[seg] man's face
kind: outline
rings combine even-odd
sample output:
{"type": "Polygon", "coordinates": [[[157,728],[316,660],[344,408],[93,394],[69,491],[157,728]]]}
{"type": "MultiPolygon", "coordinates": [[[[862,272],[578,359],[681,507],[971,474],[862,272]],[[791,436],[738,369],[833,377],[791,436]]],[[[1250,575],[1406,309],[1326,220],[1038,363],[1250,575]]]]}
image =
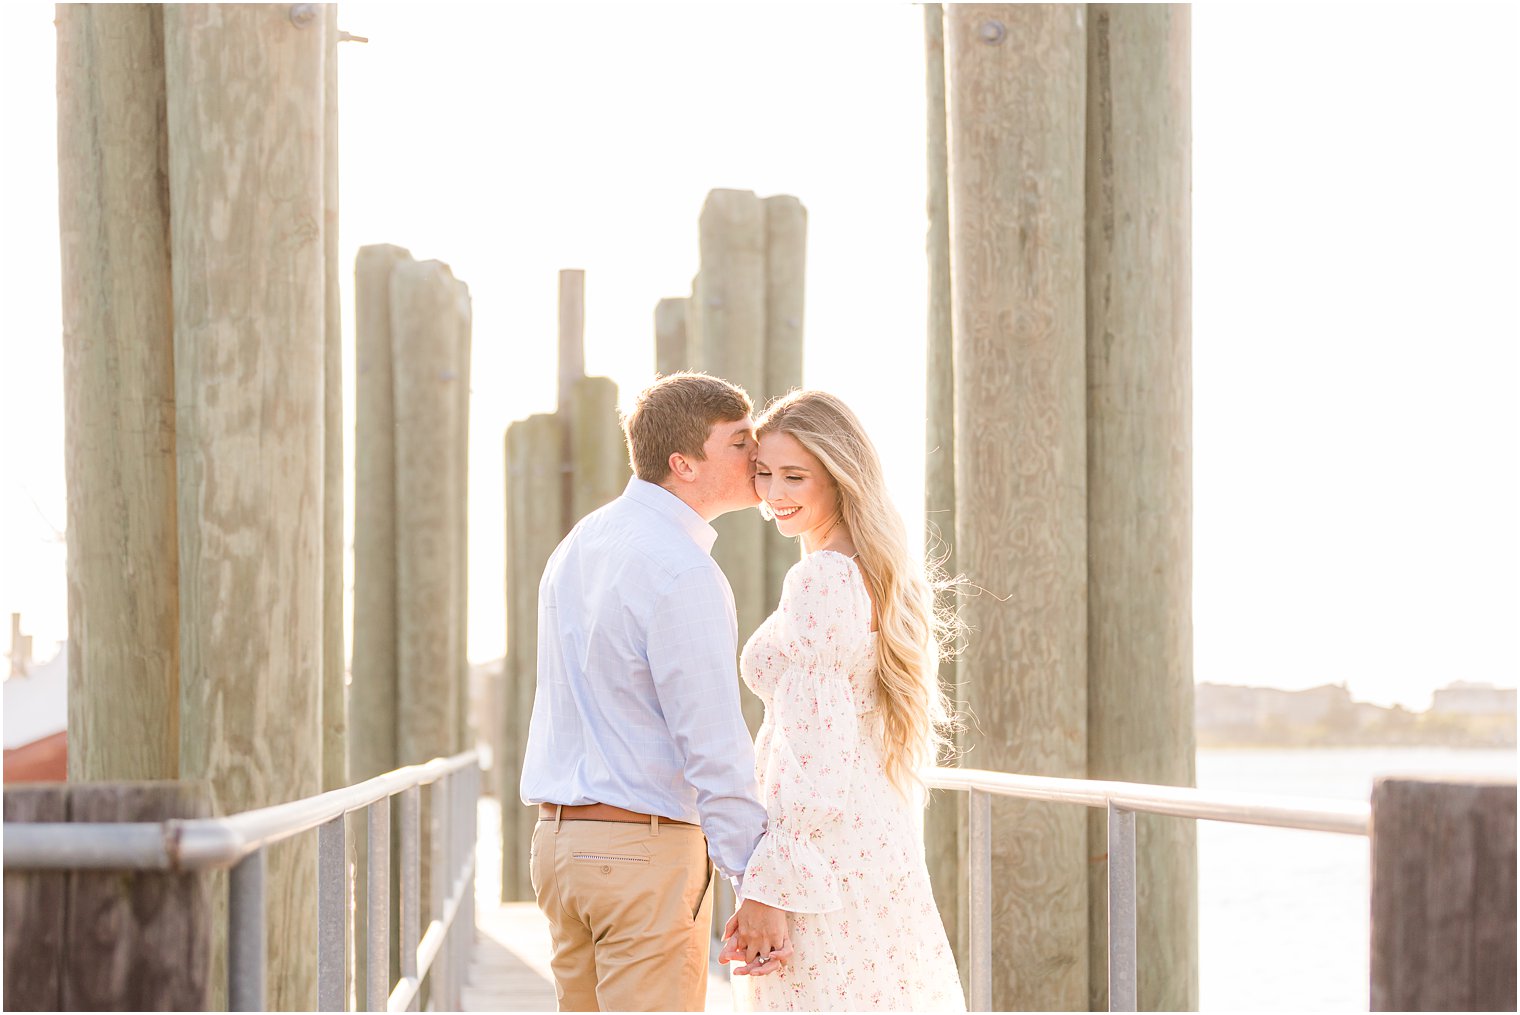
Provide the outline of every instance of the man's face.
{"type": "Polygon", "coordinates": [[[754,487],[754,466],[757,450],[752,419],[747,417],[740,420],[716,423],[711,429],[703,448],[705,460],[697,464],[705,486],[708,503],[723,512],[752,507],[760,503],[754,487]]]}

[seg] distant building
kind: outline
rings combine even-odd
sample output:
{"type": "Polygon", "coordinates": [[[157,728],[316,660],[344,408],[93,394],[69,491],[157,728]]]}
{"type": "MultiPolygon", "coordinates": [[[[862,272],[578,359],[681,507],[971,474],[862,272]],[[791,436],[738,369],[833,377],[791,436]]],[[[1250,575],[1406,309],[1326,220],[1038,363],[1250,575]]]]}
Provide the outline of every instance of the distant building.
{"type": "Polygon", "coordinates": [[[1517,708],[1517,693],[1515,688],[1498,688],[1488,683],[1457,681],[1446,687],[1434,691],[1430,713],[1443,715],[1484,716],[1514,715],[1517,708]]]}
{"type": "Polygon", "coordinates": [[[1516,691],[1476,683],[1458,682],[1435,692],[1431,710],[1418,714],[1398,706],[1390,708],[1353,700],[1346,685],[1324,685],[1299,691],[1202,683],[1195,686],[1196,733],[1199,746],[1399,746],[1432,745],[1463,747],[1513,748],[1516,741],[1516,691]]]}
{"type": "MultiPolygon", "coordinates": [[[[59,781],[66,777],[66,756],[68,661],[67,643],[63,643],[50,661],[39,665],[27,657],[17,673],[3,682],[4,781],[59,781]]],[[[16,655],[13,649],[13,667],[16,655]]]]}
{"type": "Polygon", "coordinates": [[[1345,685],[1328,685],[1297,691],[1268,688],[1203,683],[1196,686],[1195,711],[1198,726],[1211,728],[1256,727],[1273,724],[1312,725],[1330,722],[1350,713],[1352,708],[1351,694],[1345,685]]]}

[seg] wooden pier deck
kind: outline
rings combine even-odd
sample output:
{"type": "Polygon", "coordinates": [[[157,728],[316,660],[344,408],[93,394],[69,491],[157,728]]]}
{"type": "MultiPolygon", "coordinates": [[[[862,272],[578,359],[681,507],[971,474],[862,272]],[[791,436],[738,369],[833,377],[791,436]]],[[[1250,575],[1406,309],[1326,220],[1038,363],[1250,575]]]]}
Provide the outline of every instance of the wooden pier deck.
{"type": "MultiPolygon", "coordinates": [[[[499,903],[501,861],[500,813],[497,799],[482,798],[479,811],[479,839],[477,843],[477,932],[471,963],[462,997],[464,1012],[507,1011],[556,1011],[556,1000],[550,966],[551,950],[547,923],[534,903],[499,903]]],[[[725,968],[714,963],[710,972],[706,1010],[710,1012],[732,1012],[731,992],[725,968]]]]}

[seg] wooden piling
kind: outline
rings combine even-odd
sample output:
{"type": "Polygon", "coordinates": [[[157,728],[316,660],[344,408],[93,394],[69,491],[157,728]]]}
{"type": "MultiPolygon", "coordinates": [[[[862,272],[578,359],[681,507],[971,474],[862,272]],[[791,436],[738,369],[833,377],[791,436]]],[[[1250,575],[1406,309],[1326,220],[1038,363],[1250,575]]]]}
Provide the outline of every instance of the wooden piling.
{"type": "MultiPolygon", "coordinates": [[[[69,957],[65,949],[69,872],[48,870],[27,871],[6,869],[3,876],[4,942],[3,984],[6,1011],[64,1011],[64,967],[69,957]]],[[[60,823],[68,821],[68,795],[73,784],[56,783],[44,785],[6,788],[3,797],[3,822],[8,823],[60,823]]]]}
{"type": "MultiPolygon", "coordinates": [[[[345,577],[345,515],[342,300],[339,243],[339,132],[337,3],[323,6],[324,56],[324,291],[325,315],[324,400],[323,695],[323,790],[338,789],[349,784],[347,731],[348,715],[344,593],[345,577]]],[[[346,891],[344,999],[351,997],[357,964],[353,943],[360,939],[356,933],[355,881],[350,882],[346,891]]],[[[367,822],[361,812],[345,818],[345,870],[357,871],[357,838],[367,822]]]]}
{"type": "MultiPolygon", "coordinates": [[[[940,4],[925,4],[925,30],[927,137],[927,224],[926,249],[928,271],[926,384],[925,555],[938,560],[947,574],[956,575],[955,540],[955,405],[948,206],[945,73],[943,8],[940,4]]],[[[960,900],[966,888],[963,832],[969,820],[966,793],[934,791],[924,817],[925,854],[938,908],[965,986],[969,990],[969,925],[960,900]]],[[[957,712],[966,707],[956,686],[956,660],[943,658],[937,676],[957,712]]],[[[955,611],[959,599],[952,593],[939,596],[938,608],[955,611]]],[[[959,735],[940,763],[953,763],[959,735]]]]}
{"type": "Polygon", "coordinates": [[[1515,782],[1460,783],[1408,778],[1379,778],[1372,794],[1371,1011],[1514,1011],[1516,1006],[1516,789],[1515,782]]]}
{"type": "Polygon", "coordinates": [[[757,397],[768,400],[783,395],[802,384],[803,370],[807,213],[799,199],[789,195],[775,195],[762,200],[765,223],[765,328],[763,384],[757,397]]]}
{"type": "MultiPolygon", "coordinates": [[[[1082,6],[955,5],[946,8],[947,123],[953,272],[957,563],[970,579],[997,594],[969,597],[962,608],[967,625],[975,632],[958,667],[974,719],[966,733],[967,763],[991,769],[1077,778],[1086,776],[1086,464],[1084,367],[1083,182],[1086,41],[1082,6]]],[[[999,801],[993,806],[993,920],[1001,936],[992,956],[993,1004],[999,1010],[1078,1010],[1088,1004],[1087,859],[1086,816],[1079,809],[1037,802],[999,801]]]]}
{"type": "Polygon", "coordinates": [[[689,301],[685,298],[671,298],[659,300],[655,312],[655,342],[656,354],[655,365],[656,373],[663,376],[688,369],[692,360],[688,348],[686,323],[689,301]]]}
{"type": "MultiPolygon", "coordinates": [[[[391,277],[391,310],[396,429],[397,751],[400,764],[409,765],[452,755],[458,750],[461,616],[459,565],[463,559],[458,526],[462,477],[461,459],[461,332],[469,300],[464,285],[439,261],[398,263],[391,277]]],[[[438,909],[437,836],[444,816],[434,813],[434,794],[424,794],[420,893],[423,923],[443,916],[438,909]]]]}
{"type": "MultiPolygon", "coordinates": [[[[750,191],[712,190],[705,201],[699,221],[700,270],[696,308],[700,346],[699,368],[740,386],[757,399],[765,384],[764,359],[766,290],[765,215],[761,201],[750,191]]],[[[734,592],[741,646],[766,616],[765,523],[756,510],[728,513],[712,522],[719,535],[712,554],[726,575],[734,592]]],[[[744,715],[753,734],[763,717],[763,703],[746,689],[741,691],[744,715]]]]}
{"type": "MultiPolygon", "coordinates": [[[[320,18],[294,23],[287,7],[259,5],[169,5],[163,11],[172,225],[180,591],[180,777],[210,781],[220,813],[231,813],[316,794],[322,781],[323,536],[324,398],[323,128],[324,38],[320,18]]],[[[269,1004],[277,1010],[315,1007],[315,842],[305,836],[270,850],[267,930],[270,962],[269,1004]]]]}
{"type": "Polygon", "coordinates": [[[57,11],[58,148],[69,548],[67,565],[69,617],[68,770],[70,781],[173,779],[179,775],[179,669],[178,560],[168,158],[162,8],[155,5],[61,5],[57,11]]]}
{"type": "MultiPolygon", "coordinates": [[[[209,872],[7,870],[5,874],[5,1001],[7,1010],[211,1011],[212,877],[209,872]]],[[[209,817],[212,811],[210,788],[204,783],[159,781],[99,783],[7,788],[4,795],[5,822],[143,823],[209,817]]]]}
{"type": "Polygon", "coordinates": [[[568,409],[575,385],[585,375],[584,352],[584,310],[585,272],[579,269],[562,269],[558,275],[558,408],[562,413],[568,409]]]}
{"type": "Polygon", "coordinates": [[[398,264],[411,262],[411,255],[403,248],[383,244],[359,248],[355,270],[356,394],[354,580],[352,679],[349,694],[351,736],[348,749],[353,779],[369,779],[398,767],[396,744],[396,630],[396,507],[394,366],[392,360],[391,277],[398,264]]]}
{"type": "Polygon", "coordinates": [[[458,328],[457,368],[459,373],[457,414],[458,430],[452,451],[457,493],[454,524],[457,530],[455,571],[458,611],[454,628],[458,666],[456,678],[457,699],[456,712],[457,721],[456,750],[473,749],[476,745],[480,725],[471,706],[468,645],[469,611],[468,581],[469,563],[468,519],[473,306],[466,286],[461,281],[455,306],[458,328]]]}
{"type": "Polygon", "coordinates": [[[564,514],[559,526],[561,533],[568,532],[578,518],[574,513],[575,460],[573,456],[571,418],[574,414],[573,403],[575,388],[584,376],[584,272],[576,269],[562,269],[558,277],[558,338],[557,349],[558,379],[556,412],[561,423],[561,446],[562,486],[560,504],[564,514]]]}
{"type": "Polygon", "coordinates": [[[570,445],[572,517],[576,521],[619,496],[627,484],[630,474],[628,456],[618,417],[616,384],[607,377],[584,377],[577,382],[572,391],[565,421],[570,435],[570,445]]]}
{"type": "Polygon", "coordinates": [[[462,287],[442,262],[428,261],[398,263],[391,277],[391,308],[395,403],[397,589],[397,747],[399,764],[415,764],[452,754],[457,750],[458,619],[459,615],[457,565],[460,558],[457,508],[460,477],[455,450],[459,442],[461,316],[462,287]]]}
{"type": "Polygon", "coordinates": [[[702,336],[701,291],[701,278],[700,270],[692,278],[689,296],[682,300],[685,311],[685,330],[686,356],[685,365],[679,369],[704,370],[704,344],[702,336]]]}
{"type": "MultiPolygon", "coordinates": [[[[1089,778],[1184,786],[1194,786],[1192,631],[1190,152],[1189,15],[1186,5],[1100,5],[1088,6],[1087,60],[1086,203],[1088,614],[1088,773],[1089,778]]],[[[1198,1003],[1196,823],[1142,814],[1137,822],[1138,935],[1142,942],[1137,983],[1141,1010],[1196,1010],[1198,1003]]],[[[1107,1010],[1107,862],[1102,859],[1089,865],[1090,1008],[1107,1010]]],[[[1090,854],[1104,858],[1108,815],[1097,808],[1088,812],[1090,854]]]]}
{"type": "Polygon", "coordinates": [[[341,295],[339,256],[339,167],[336,3],[323,6],[323,30],[325,34],[323,166],[324,206],[323,228],[325,328],[324,358],[323,613],[323,790],[337,789],[348,785],[346,675],[344,624],[344,495],[341,295]]]}
{"type": "Polygon", "coordinates": [[[502,754],[498,761],[498,791],[502,806],[502,901],[517,901],[534,899],[528,868],[532,831],[538,811],[519,802],[523,761],[536,686],[537,660],[538,586],[544,567],[562,535],[562,421],[554,414],[539,414],[509,425],[505,443],[507,554],[507,655],[505,660],[507,699],[503,704],[502,754]]]}
{"type": "MultiPolygon", "coordinates": [[[[765,327],[763,387],[750,390],[758,413],[768,401],[803,385],[803,367],[807,212],[795,196],[775,195],[761,201],[765,218],[765,327]]],[[[762,521],[765,580],[761,603],[761,618],[777,609],[785,574],[801,557],[799,540],[782,536],[774,524],[762,521]]]]}

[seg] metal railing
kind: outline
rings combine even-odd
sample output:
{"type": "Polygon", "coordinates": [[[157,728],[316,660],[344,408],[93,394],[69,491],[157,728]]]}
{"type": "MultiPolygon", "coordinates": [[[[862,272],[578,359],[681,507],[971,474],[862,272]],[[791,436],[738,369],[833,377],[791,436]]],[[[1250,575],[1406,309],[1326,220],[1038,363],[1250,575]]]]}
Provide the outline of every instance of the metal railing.
{"type": "Polygon", "coordinates": [[[962,768],[934,768],[921,773],[929,787],[969,792],[970,995],[969,1010],[991,1011],[991,797],[995,795],[1108,809],[1108,986],[1111,1011],[1137,1011],[1136,938],[1135,812],[1142,812],[1190,818],[1369,836],[1371,828],[1371,803],[1326,801],[1321,799],[1202,791],[1197,789],[1134,783],[1031,776],[962,768]]]}
{"type": "Polygon", "coordinates": [[[402,768],[369,780],[312,797],[216,819],[169,820],[156,823],[4,823],[4,867],[8,869],[127,869],[177,871],[229,868],[228,1006],[231,1011],[266,1011],[266,848],[316,828],[318,836],[317,1010],[345,1010],[348,899],[346,814],[366,809],[368,837],[366,983],[355,988],[364,1011],[416,1011],[421,986],[442,954],[447,975],[432,979],[434,1008],[457,1010],[473,942],[476,809],[481,784],[478,754],[473,751],[402,768]],[[400,795],[400,980],[392,985],[389,974],[391,797],[400,795]],[[422,788],[430,788],[431,919],[426,929],[420,927],[422,788]]]}

